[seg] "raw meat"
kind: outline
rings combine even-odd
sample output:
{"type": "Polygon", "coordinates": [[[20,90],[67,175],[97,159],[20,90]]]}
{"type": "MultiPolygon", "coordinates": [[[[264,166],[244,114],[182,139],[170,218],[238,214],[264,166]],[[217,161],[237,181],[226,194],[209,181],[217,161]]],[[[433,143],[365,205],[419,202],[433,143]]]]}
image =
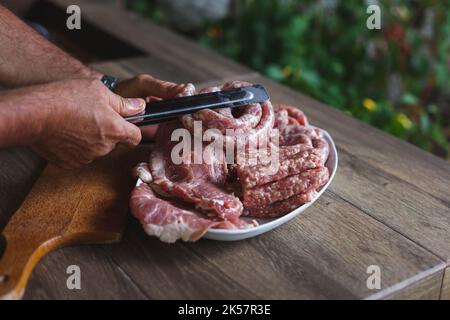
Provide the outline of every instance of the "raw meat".
{"type": "MultiPolygon", "coordinates": [[[[210,165],[203,161],[201,164],[185,163],[177,165],[172,162],[171,157],[171,153],[174,143],[170,141],[169,135],[173,130],[177,128],[177,122],[161,125],[156,137],[157,141],[157,145],[152,152],[150,158],[149,166],[152,177],[151,185],[155,187],[159,193],[185,201],[194,205],[200,210],[204,211],[208,216],[221,218],[229,221],[238,223],[239,217],[242,213],[243,207],[241,202],[238,198],[227,192],[223,189],[227,176],[227,166],[225,160],[214,157],[211,157],[210,165]]],[[[190,157],[193,159],[194,155],[190,157]]]]}
{"type": "Polygon", "coordinates": [[[273,108],[274,108],[275,113],[278,114],[278,119],[281,120],[284,124],[284,120],[280,119],[286,118],[286,125],[289,124],[294,124],[302,126],[308,126],[309,124],[307,119],[305,115],[300,109],[292,107],[292,106],[284,104],[274,104],[273,108]]]}
{"type": "MultiPolygon", "coordinates": [[[[269,130],[273,128],[275,118],[273,108],[269,100],[260,104],[253,104],[233,109],[233,111],[229,108],[225,108],[217,110],[212,110],[208,109],[199,111],[199,112],[181,117],[181,121],[184,127],[194,133],[194,121],[202,121],[203,130],[210,129],[217,129],[227,140],[231,139],[236,140],[237,138],[241,139],[250,140],[255,138],[255,136],[262,136],[267,134],[269,130]],[[239,134],[240,135],[233,134],[230,129],[239,134]]],[[[211,87],[203,89],[198,93],[203,93],[228,89],[251,85],[250,83],[238,81],[234,81],[225,84],[220,87],[211,87]]]]}
{"type": "Polygon", "coordinates": [[[299,194],[285,200],[262,206],[257,207],[245,208],[244,215],[249,216],[265,219],[272,218],[276,218],[284,215],[294,210],[300,206],[311,201],[317,193],[316,190],[309,190],[309,191],[299,194]]]}
{"type": "Polygon", "coordinates": [[[245,208],[261,206],[262,205],[267,205],[278,201],[287,199],[298,194],[304,193],[312,188],[317,189],[328,181],[329,177],[329,173],[326,167],[317,167],[319,168],[310,169],[297,174],[291,175],[282,179],[262,185],[257,187],[243,190],[243,203],[245,208]]]}
{"type": "Polygon", "coordinates": [[[298,148],[298,152],[295,153],[288,149],[284,152],[280,149],[278,170],[274,172],[270,165],[259,164],[254,166],[237,166],[236,170],[241,183],[244,188],[251,188],[279,180],[288,176],[297,174],[303,171],[323,166],[324,164],[322,153],[313,147],[307,147],[305,148],[298,148]]]}
{"type": "MultiPolygon", "coordinates": [[[[163,242],[173,242],[179,239],[186,241],[196,241],[210,228],[235,229],[249,228],[258,225],[256,221],[241,217],[274,218],[286,214],[299,206],[312,200],[329,178],[329,172],[325,166],[329,152],[329,146],[319,130],[310,126],[303,112],[291,106],[283,104],[272,105],[269,101],[232,109],[203,110],[194,114],[182,116],[179,120],[160,125],[156,137],[156,143],[152,149],[149,162],[140,164],[135,169],[134,173],[143,182],[133,190],[130,202],[131,209],[135,217],[140,220],[148,234],[159,237],[163,242]],[[211,142],[221,138],[224,143],[220,150],[225,151],[228,142],[232,142],[233,163],[227,163],[225,152],[208,152],[194,148],[186,153],[182,152],[183,162],[175,163],[172,152],[178,142],[171,141],[171,137],[176,129],[186,129],[191,138],[199,134],[203,135],[209,129],[214,129],[211,142]],[[251,148],[254,141],[269,143],[256,150],[251,148]],[[278,143],[263,137],[275,137],[278,133],[278,143]],[[201,121],[200,128],[202,132],[197,132],[196,121],[201,121]],[[247,161],[251,156],[255,156],[255,164],[247,161]],[[242,143],[245,149],[238,149],[236,142],[242,143]],[[194,159],[206,159],[210,160],[198,163],[194,159]],[[273,160],[272,156],[276,156],[276,166],[273,160]]],[[[226,84],[202,89],[199,93],[217,91],[251,84],[235,81],[226,84]]],[[[195,94],[193,90],[186,94],[195,94]]],[[[207,143],[201,142],[202,147],[207,143]]]]}
{"type": "Polygon", "coordinates": [[[149,185],[144,183],[134,188],[131,195],[130,205],[133,213],[136,218],[140,220],[147,234],[159,237],[161,241],[171,243],[179,239],[186,241],[195,241],[201,237],[209,228],[221,223],[220,221],[216,221],[203,217],[199,214],[192,211],[183,209],[171,202],[156,196],[149,185]]]}

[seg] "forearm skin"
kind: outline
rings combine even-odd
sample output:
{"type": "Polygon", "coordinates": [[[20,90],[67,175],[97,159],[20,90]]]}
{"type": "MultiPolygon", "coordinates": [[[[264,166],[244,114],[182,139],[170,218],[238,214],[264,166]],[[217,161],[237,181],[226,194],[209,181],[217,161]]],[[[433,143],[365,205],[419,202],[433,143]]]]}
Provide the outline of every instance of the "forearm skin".
{"type": "Polygon", "coordinates": [[[44,83],[61,80],[80,78],[101,78],[100,73],[86,66],[82,63],[54,45],[36,32],[8,10],[0,5],[0,85],[8,87],[16,87],[44,83]]]}
{"type": "Polygon", "coordinates": [[[50,107],[45,101],[47,99],[42,99],[41,94],[45,94],[45,90],[40,90],[39,86],[0,91],[0,148],[4,147],[20,145],[29,145],[35,142],[45,125],[50,107]]]}

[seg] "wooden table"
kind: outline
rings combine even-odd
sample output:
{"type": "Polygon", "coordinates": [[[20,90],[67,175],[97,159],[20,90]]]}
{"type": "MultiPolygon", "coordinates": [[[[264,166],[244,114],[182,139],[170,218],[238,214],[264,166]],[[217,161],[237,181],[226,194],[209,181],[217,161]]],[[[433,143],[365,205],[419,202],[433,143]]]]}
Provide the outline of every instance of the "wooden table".
{"type": "MultiPolygon", "coordinates": [[[[194,243],[165,244],[144,234],[139,224],[131,217],[121,244],[83,246],[61,249],[44,258],[31,277],[25,299],[77,298],[150,299],[220,298],[251,299],[398,299],[403,298],[450,299],[450,164],[407,143],[362,123],[310,98],[300,94],[194,44],[168,31],[128,14],[120,13],[121,24],[117,24],[117,10],[101,8],[94,2],[80,1],[85,19],[97,27],[107,29],[110,35],[147,53],[143,57],[96,63],[95,67],[104,72],[126,78],[137,73],[149,73],[165,79],[179,82],[194,81],[198,86],[238,79],[264,84],[272,96],[272,101],[288,103],[303,108],[313,124],[328,130],[338,144],[339,166],[335,180],[321,198],[302,215],[275,230],[255,238],[237,242],[220,242],[205,240],[194,243]],[[73,264],[79,265],[82,271],[82,290],[69,291],[66,286],[66,267],[73,264]],[[369,289],[367,268],[372,265],[379,266],[381,273],[381,289],[369,289]]],[[[43,167],[43,161],[23,147],[0,151],[0,226],[4,225],[7,219],[20,203],[43,167]]],[[[51,1],[62,8],[68,0],[51,1]]]]}

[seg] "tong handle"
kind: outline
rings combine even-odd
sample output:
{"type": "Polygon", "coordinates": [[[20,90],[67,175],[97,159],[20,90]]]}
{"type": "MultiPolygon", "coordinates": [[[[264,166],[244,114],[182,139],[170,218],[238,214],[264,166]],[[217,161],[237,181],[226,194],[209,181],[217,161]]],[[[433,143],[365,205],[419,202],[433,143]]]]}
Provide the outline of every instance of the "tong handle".
{"type": "Polygon", "coordinates": [[[230,107],[236,107],[253,103],[261,102],[269,99],[266,90],[260,85],[253,85],[255,86],[242,87],[190,96],[151,102],[147,103],[145,112],[146,113],[124,118],[128,121],[134,122],[137,126],[141,126],[155,124],[172,120],[181,115],[194,113],[200,110],[207,109],[212,109],[230,107]]]}

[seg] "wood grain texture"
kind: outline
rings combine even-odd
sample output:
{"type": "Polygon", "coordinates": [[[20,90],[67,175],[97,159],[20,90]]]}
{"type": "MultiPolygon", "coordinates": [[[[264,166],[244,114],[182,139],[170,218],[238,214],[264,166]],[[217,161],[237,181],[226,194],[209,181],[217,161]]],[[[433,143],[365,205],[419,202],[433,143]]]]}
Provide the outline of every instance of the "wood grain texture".
{"type": "Polygon", "coordinates": [[[447,267],[444,272],[444,274],[442,284],[440,299],[445,300],[450,300],[450,267],[447,267]]]}
{"type": "Polygon", "coordinates": [[[31,187],[42,171],[45,165],[45,161],[32,152],[29,148],[17,147],[15,148],[7,148],[0,151],[0,226],[0,231],[3,229],[12,214],[20,205],[25,198],[31,187]]]}
{"type": "Polygon", "coordinates": [[[6,240],[6,249],[0,261],[0,276],[3,281],[0,284],[0,297],[7,299],[16,299],[22,296],[29,276],[37,262],[47,253],[58,248],[69,245],[85,243],[106,243],[119,241],[128,211],[128,197],[133,183],[130,174],[133,165],[140,160],[139,155],[143,147],[132,151],[120,148],[106,157],[97,160],[92,164],[76,170],[63,170],[50,165],[45,170],[36,183],[24,202],[11,219],[3,232],[3,236],[6,240]]]}
{"type": "Polygon", "coordinates": [[[51,0],[63,9],[70,2],[80,4],[87,21],[146,52],[148,57],[96,64],[97,68],[111,74],[125,77],[144,72],[172,81],[211,84],[237,79],[260,83],[267,87],[273,101],[288,103],[302,108],[314,124],[328,130],[337,143],[340,161],[336,177],[329,190],[302,215],[272,232],[244,241],[230,243],[202,240],[197,243],[180,243],[168,245],[146,236],[134,218],[130,221],[121,243],[111,246],[68,248],[57,251],[43,260],[31,279],[27,298],[152,298],[156,299],[215,298],[257,298],[292,299],[296,298],[425,299],[450,298],[450,279],[446,263],[450,256],[449,225],[450,183],[450,164],[391,136],[347,116],[325,105],[258,75],[243,67],[131,14],[102,8],[98,4],[81,1],[51,0]],[[75,260],[85,271],[84,291],[68,291],[65,287],[65,268],[75,260]],[[382,290],[369,290],[366,285],[367,275],[366,270],[368,265],[379,265],[382,273],[382,290]]]}
{"type": "MultiPolygon", "coordinates": [[[[344,200],[360,209],[365,214],[371,215],[378,220],[392,227],[406,232],[408,238],[415,240],[418,235],[425,246],[439,248],[444,252],[448,251],[449,228],[449,220],[448,207],[445,203],[433,197],[416,186],[391,173],[381,170],[363,158],[353,156],[338,143],[340,158],[340,166],[335,183],[332,184],[331,189],[344,200]],[[423,212],[429,212],[425,216],[423,212]]],[[[439,281],[442,277],[442,271],[433,270],[434,274],[426,278],[429,280],[421,280],[419,284],[399,288],[397,292],[386,293],[386,297],[393,298],[421,297],[426,298],[438,297],[440,289],[439,281]]],[[[308,114],[313,113],[303,102],[303,96],[290,92],[291,95],[280,96],[276,89],[269,89],[275,102],[286,102],[286,96],[291,104],[300,103],[308,114]]],[[[267,82],[262,78],[255,75],[243,76],[239,79],[245,79],[256,83],[267,82]]],[[[327,117],[329,106],[316,118],[311,117],[314,123],[320,123],[322,118],[327,117]]],[[[198,84],[198,87],[221,83],[227,79],[221,79],[198,84]]],[[[377,134],[378,130],[367,127],[364,131],[370,135],[377,134]]],[[[422,156],[423,152],[414,148],[417,157],[422,156]]],[[[356,121],[345,116],[345,120],[351,122],[356,121]]],[[[348,126],[348,124],[340,122],[342,127],[348,126]]],[[[388,135],[386,139],[396,140],[388,135]]],[[[382,297],[383,293],[375,296],[382,297]]],[[[151,63],[145,60],[145,64],[151,63]]],[[[123,62],[119,65],[127,64],[123,62]]]]}
{"type": "Polygon", "coordinates": [[[331,185],[331,190],[368,214],[434,253],[446,261],[450,261],[450,163],[425,152],[410,144],[350,117],[321,103],[263,77],[251,77],[249,80],[266,86],[273,102],[281,102],[291,104],[303,109],[313,124],[325,129],[330,133],[337,144],[340,161],[336,182],[331,185]]]}
{"type": "Polygon", "coordinates": [[[252,81],[261,83],[268,87],[273,101],[278,102],[282,101],[293,105],[305,110],[313,123],[320,126],[330,132],[339,146],[358,158],[364,159],[376,168],[398,177],[418,187],[431,197],[436,198],[448,205],[450,197],[450,190],[448,186],[450,179],[450,163],[422,150],[411,144],[344,114],[337,110],[266,78],[252,78],[252,81]]]}
{"type": "Polygon", "coordinates": [[[147,298],[119,267],[111,259],[109,253],[111,245],[84,245],[86,246],[70,247],[54,251],[42,259],[31,276],[23,299],[43,299],[47,300],[52,299],[143,299],[147,298]],[[80,268],[81,282],[81,289],[69,290],[66,283],[69,276],[66,269],[73,264],[80,268]]]}
{"type": "Polygon", "coordinates": [[[106,61],[94,63],[90,64],[91,67],[105,74],[111,75],[120,79],[127,79],[135,75],[137,73],[133,73],[123,66],[122,67],[122,62],[124,60],[119,60],[117,61],[106,61]]]}
{"type": "MultiPolygon", "coordinates": [[[[171,247],[145,235],[136,223],[131,224],[122,243],[113,247],[110,253],[113,259],[143,293],[150,298],[366,298],[373,297],[382,298],[435,297],[439,295],[440,287],[436,285],[436,279],[440,279],[445,265],[438,258],[416,246],[410,241],[373,219],[341,197],[334,185],[346,178],[347,172],[340,170],[332,186],[331,201],[326,199],[327,195],[308,210],[309,228],[298,229],[298,222],[302,226],[307,216],[296,219],[291,223],[266,235],[244,242],[229,244],[204,240],[195,244],[177,244],[171,247]],[[376,295],[364,285],[368,275],[364,272],[369,264],[375,264],[376,260],[381,261],[382,270],[388,269],[387,278],[383,278],[383,289],[376,295]],[[318,217],[327,214],[326,224],[318,217]],[[281,241],[286,236],[293,241],[281,241]],[[333,210],[329,208],[330,204],[337,207],[333,210]],[[351,211],[360,221],[352,215],[346,216],[351,211]],[[236,274],[236,265],[241,271],[236,274]],[[336,216],[335,211],[342,213],[336,216]]],[[[126,70],[113,64],[104,64],[104,70],[121,70],[123,75],[127,75],[126,70]]],[[[353,165],[345,156],[340,168],[353,165]]],[[[368,174],[377,176],[376,170],[369,170],[368,174]]],[[[252,76],[252,81],[259,82],[257,77],[252,76]]],[[[66,293],[66,297],[73,298],[72,294],[66,293]]],[[[358,173],[367,171],[365,166],[358,173]]],[[[357,185],[365,183],[356,180],[357,185]]],[[[215,80],[219,83],[225,80],[215,80]]]]}
{"type": "MultiPolygon", "coordinates": [[[[155,25],[131,12],[122,10],[91,1],[52,0],[47,1],[59,7],[64,15],[68,5],[75,4],[79,5],[83,13],[83,21],[103,30],[117,39],[131,45],[145,53],[146,57],[155,61],[154,65],[165,69],[175,78],[180,70],[188,70],[190,76],[188,80],[192,82],[203,81],[206,77],[223,78],[240,74],[254,73],[251,70],[205,48],[201,47],[189,40],[165,28],[155,25]]],[[[178,82],[183,82],[180,77],[178,82]]]]}
{"type": "MultiPolygon", "coordinates": [[[[408,286],[399,292],[387,296],[382,299],[389,300],[436,300],[440,299],[440,290],[443,276],[443,272],[439,271],[431,275],[408,286]]],[[[376,299],[376,296],[372,297],[376,299]]]]}
{"type": "Polygon", "coordinates": [[[193,75],[188,63],[183,67],[174,66],[171,62],[161,61],[154,57],[140,57],[138,58],[123,59],[115,61],[109,61],[99,62],[91,64],[92,67],[105,73],[121,78],[128,78],[142,73],[146,73],[163,80],[171,81],[179,83],[194,83],[200,88],[215,80],[219,80],[223,82],[235,80],[241,78],[247,79],[258,76],[258,73],[254,72],[250,72],[243,74],[237,73],[225,78],[218,76],[214,69],[210,73],[206,72],[201,72],[203,74],[193,75]]]}
{"type": "MultiPolygon", "coordinates": [[[[177,243],[173,245],[165,244],[154,238],[149,238],[134,224],[127,230],[123,242],[112,249],[112,257],[149,297],[160,299],[238,299],[242,298],[265,299],[326,299],[365,298],[375,293],[366,286],[368,265],[378,264],[382,271],[382,288],[377,295],[401,293],[404,288],[400,283],[413,283],[431,274],[442,272],[446,265],[439,259],[367,215],[332,193],[327,192],[302,215],[281,227],[259,237],[237,242],[220,242],[203,239],[196,243],[177,243]]],[[[438,296],[439,288],[434,287],[435,292],[438,296]]]]}

